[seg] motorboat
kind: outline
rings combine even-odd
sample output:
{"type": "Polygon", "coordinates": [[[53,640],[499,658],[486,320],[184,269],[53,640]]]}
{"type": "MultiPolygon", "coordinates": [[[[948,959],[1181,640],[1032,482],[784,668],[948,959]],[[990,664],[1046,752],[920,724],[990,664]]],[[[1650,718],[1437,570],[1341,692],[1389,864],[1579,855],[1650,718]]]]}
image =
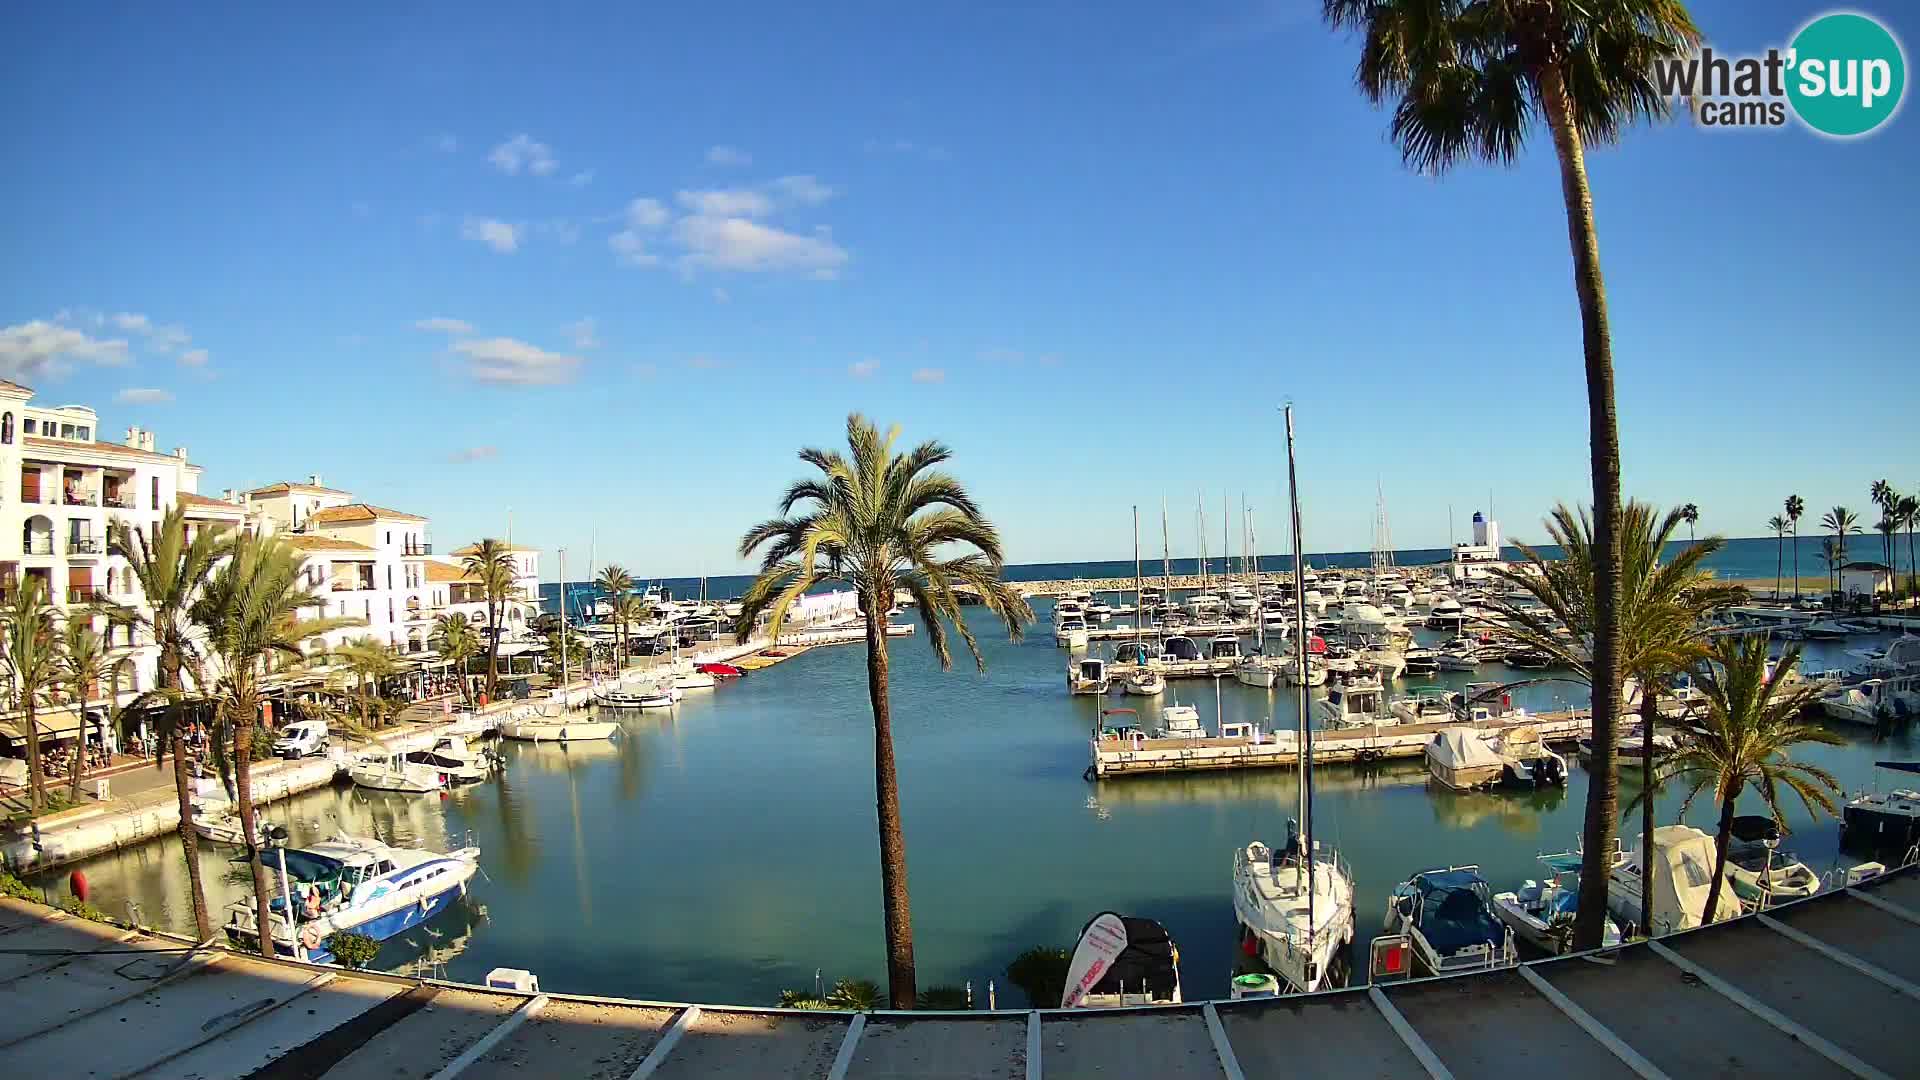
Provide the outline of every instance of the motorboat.
{"type": "Polygon", "coordinates": [[[1164,692],[1167,684],[1163,674],[1150,668],[1140,668],[1129,674],[1123,681],[1124,693],[1131,695],[1153,697],[1164,692]]]}
{"type": "Polygon", "coordinates": [[[1359,663],[1370,666],[1378,673],[1381,679],[1388,681],[1398,680],[1405,672],[1406,666],[1405,654],[1399,648],[1376,642],[1363,642],[1362,646],[1353,654],[1359,663]]]}
{"type": "Polygon", "coordinates": [[[1778,823],[1766,816],[1744,815],[1733,818],[1729,826],[1728,880],[1746,908],[1762,910],[1786,901],[1814,895],[1821,887],[1821,877],[1790,852],[1777,850],[1782,836],[1778,823]]]}
{"type": "MultiPolygon", "coordinates": [[[[1643,724],[1637,723],[1615,740],[1618,767],[1645,769],[1649,750],[1643,724]]],[[[1656,733],[1651,740],[1652,754],[1656,761],[1674,752],[1678,744],[1672,736],[1664,733],[1656,733]]],[[[1578,740],[1579,753],[1590,760],[1594,755],[1593,739],[1589,736],[1578,740]]]]}
{"type": "Polygon", "coordinates": [[[1443,648],[1435,651],[1434,658],[1437,667],[1443,671],[1460,671],[1469,672],[1477,670],[1481,663],[1480,653],[1478,647],[1456,648],[1443,648]]]}
{"type": "MultiPolygon", "coordinates": [[[[1325,685],[1329,677],[1329,667],[1326,662],[1316,657],[1310,657],[1305,672],[1305,685],[1309,687],[1319,687],[1325,685]]],[[[1301,686],[1302,675],[1297,664],[1288,663],[1283,666],[1282,676],[1289,686],[1301,686]]]]}
{"type": "Polygon", "coordinates": [[[1187,635],[1174,635],[1165,638],[1161,645],[1163,661],[1178,662],[1195,662],[1204,660],[1197,642],[1187,635]]]}
{"type": "Polygon", "coordinates": [[[557,711],[512,719],[502,723],[500,731],[503,737],[522,741],[548,742],[600,741],[611,738],[619,729],[619,722],[594,720],[584,714],[571,714],[557,711]]]}
{"type": "Polygon", "coordinates": [[[646,709],[672,708],[685,698],[683,689],[669,682],[643,685],[635,694],[636,700],[635,708],[646,709]]]}
{"type": "Polygon", "coordinates": [[[1861,660],[1855,670],[1867,677],[1920,673],[1920,635],[1904,632],[1883,650],[1857,650],[1850,653],[1861,660]]]}
{"type": "Polygon", "coordinates": [[[1433,733],[1425,748],[1425,757],[1430,775],[1444,786],[1457,791],[1469,791],[1490,787],[1499,782],[1504,774],[1504,763],[1475,729],[1467,727],[1452,727],[1433,733]]]}
{"type": "Polygon", "coordinates": [[[1858,631],[1852,625],[1833,619],[1816,620],[1801,629],[1807,639],[1819,641],[1833,641],[1842,640],[1858,631]]]}
{"type": "MultiPolygon", "coordinates": [[[[1653,837],[1651,922],[1658,933],[1666,934],[1702,925],[1717,859],[1714,836],[1686,824],[1656,827],[1653,837]]],[[[1642,900],[1642,865],[1647,861],[1643,850],[1638,849],[1613,863],[1608,880],[1608,905],[1610,913],[1624,924],[1639,925],[1642,900]]],[[[1722,887],[1712,922],[1737,917],[1741,912],[1735,889],[1728,885],[1722,887]]]]}
{"type": "Polygon", "coordinates": [[[1161,725],[1155,737],[1166,739],[1199,739],[1208,737],[1196,707],[1190,705],[1173,704],[1163,708],[1161,712],[1161,725]]]}
{"type": "Polygon", "coordinates": [[[1437,651],[1430,648],[1414,648],[1403,651],[1403,675],[1414,678],[1428,678],[1438,675],[1441,669],[1437,651]]]}
{"type": "Polygon", "coordinates": [[[1056,644],[1074,650],[1084,650],[1090,640],[1089,627],[1083,618],[1076,616],[1059,622],[1055,629],[1056,644]]]}
{"type": "Polygon", "coordinates": [[[1445,723],[1456,719],[1457,693],[1441,688],[1422,688],[1415,691],[1411,696],[1398,698],[1391,703],[1390,710],[1402,723],[1415,724],[1445,723]]]}
{"type": "Polygon", "coordinates": [[[1830,718],[1866,726],[1876,726],[1888,720],[1909,716],[1920,710],[1920,674],[1888,677],[1874,677],[1842,685],[1821,697],[1819,701],[1822,712],[1830,718]]]}
{"type": "Polygon", "coordinates": [[[1507,653],[1502,661],[1506,666],[1521,670],[1546,670],[1554,665],[1555,659],[1545,651],[1529,649],[1516,649],[1507,653]]]}
{"type": "Polygon", "coordinates": [[[1224,634],[1213,637],[1209,643],[1209,660],[1238,660],[1242,655],[1241,642],[1238,636],[1224,634]]]}
{"type": "Polygon", "coordinates": [[[455,735],[440,735],[430,749],[409,752],[406,756],[408,761],[432,767],[444,775],[451,784],[479,782],[490,776],[499,765],[499,758],[493,751],[484,748],[476,749],[469,746],[463,737],[455,735]]]}
{"type": "Polygon", "coordinates": [[[1512,932],[1494,913],[1490,888],[1475,864],[1422,871],[1395,888],[1389,897],[1385,925],[1386,932],[1405,934],[1411,945],[1416,966],[1427,974],[1440,975],[1512,965],[1516,961],[1512,932]]]}
{"type": "Polygon", "coordinates": [[[1281,979],[1289,992],[1309,993],[1335,986],[1347,964],[1355,930],[1353,877],[1350,869],[1337,853],[1314,844],[1310,856],[1303,856],[1291,821],[1287,846],[1277,853],[1258,840],[1236,851],[1234,861],[1234,907],[1243,950],[1257,957],[1281,979]]]}
{"type": "Polygon", "coordinates": [[[1108,623],[1113,616],[1113,608],[1104,602],[1095,600],[1084,608],[1084,618],[1091,625],[1108,623]]]}
{"type": "MultiPolygon", "coordinates": [[[[201,838],[223,846],[246,847],[245,834],[235,805],[224,800],[217,802],[193,803],[192,828],[201,838]]],[[[255,846],[260,846],[262,837],[270,830],[265,821],[256,814],[255,827],[255,846]]]]}
{"type": "Polygon", "coordinates": [[[403,755],[395,753],[362,755],[349,764],[348,773],[355,785],[366,789],[389,792],[418,794],[443,790],[447,787],[447,774],[435,766],[410,761],[403,755]]]}
{"type": "Polygon", "coordinates": [[[1314,703],[1320,714],[1322,727],[1333,729],[1347,729],[1398,724],[1400,719],[1383,706],[1383,688],[1377,679],[1369,677],[1338,685],[1329,684],[1325,695],[1314,703]]]}
{"type": "Polygon", "coordinates": [[[677,690],[702,689],[715,687],[719,678],[711,673],[695,670],[676,670],[671,677],[671,686],[677,690]]]}
{"type": "MultiPolygon", "coordinates": [[[[1571,950],[1572,929],[1578,907],[1578,882],[1583,863],[1582,853],[1576,851],[1538,856],[1546,872],[1540,880],[1527,879],[1518,890],[1493,894],[1493,912],[1518,938],[1549,954],[1560,954],[1571,950]]],[[[1602,947],[1610,947],[1622,944],[1622,934],[1616,921],[1609,917],[1604,923],[1602,947]]]]}
{"type": "Polygon", "coordinates": [[[695,671],[712,675],[718,678],[736,678],[745,675],[745,670],[732,664],[715,662],[695,664],[695,671]]]}
{"type": "Polygon", "coordinates": [[[1087,922],[1082,931],[1069,962],[1060,1007],[1064,1009],[1087,1008],[1115,1008],[1184,1003],[1178,973],[1179,951],[1165,927],[1152,919],[1103,912],[1087,922]]]}
{"type": "Polygon", "coordinates": [[[1271,689],[1286,670],[1294,665],[1285,657],[1254,654],[1242,659],[1235,669],[1235,678],[1241,684],[1264,689],[1271,689]]]}
{"type": "MultiPolygon", "coordinates": [[[[1564,786],[1568,783],[1569,769],[1565,758],[1547,747],[1537,729],[1529,724],[1504,728],[1486,740],[1489,746],[1502,762],[1501,782],[1506,786],[1520,788],[1536,788],[1554,786],[1564,786]]],[[[1475,706],[1476,711],[1485,706],[1475,706]]]]}
{"type": "Polygon", "coordinates": [[[1067,598],[1062,598],[1055,603],[1052,614],[1054,625],[1058,627],[1069,619],[1076,619],[1085,620],[1086,610],[1082,602],[1067,598]]]}
{"type": "MultiPolygon", "coordinates": [[[[1842,842],[1849,847],[1905,851],[1920,843],[1920,791],[1912,788],[1895,788],[1886,792],[1864,792],[1849,799],[1842,808],[1842,842]]],[[[1899,773],[1920,774],[1920,762],[1877,761],[1876,768],[1899,773]]]]}
{"type": "MultiPolygon", "coordinates": [[[[343,835],[303,848],[273,848],[260,851],[261,865],[280,876],[280,895],[273,899],[269,927],[275,954],[318,963],[334,962],[328,940],[335,932],[353,932],[380,942],[396,937],[440,915],[462,894],[477,868],[480,849],[469,846],[447,854],[389,845],[370,838],[343,835]]],[[[224,930],[236,948],[259,952],[257,915],[252,894],[229,905],[224,930]]]]}
{"type": "Polygon", "coordinates": [[[1111,683],[1111,678],[1107,670],[1107,663],[1104,659],[1093,657],[1084,657],[1068,669],[1067,681],[1070,694],[1079,695],[1098,695],[1106,693],[1111,683]]]}
{"type": "Polygon", "coordinates": [[[1226,606],[1226,601],[1221,597],[1211,593],[1202,592],[1191,595],[1186,602],[1186,610],[1198,619],[1218,615],[1226,606]]]}
{"type": "Polygon", "coordinates": [[[607,688],[599,691],[595,696],[595,702],[603,708],[614,709],[638,709],[643,707],[642,702],[658,692],[650,688],[634,690],[607,688]]]}
{"type": "Polygon", "coordinates": [[[1136,640],[1121,643],[1116,647],[1112,663],[1116,665],[1124,665],[1143,668],[1156,666],[1160,656],[1153,648],[1143,641],[1136,640]]]}

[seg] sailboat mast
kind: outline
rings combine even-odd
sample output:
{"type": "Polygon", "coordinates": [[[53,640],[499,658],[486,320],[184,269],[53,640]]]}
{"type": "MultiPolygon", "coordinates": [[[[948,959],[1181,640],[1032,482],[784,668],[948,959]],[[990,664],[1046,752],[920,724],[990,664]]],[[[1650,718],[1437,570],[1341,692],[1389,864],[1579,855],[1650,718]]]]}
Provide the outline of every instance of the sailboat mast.
{"type": "Polygon", "coordinates": [[[567,694],[567,686],[570,681],[568,665],[567,610],[567,587],[565,569],[565,548],[558,551],[561,589],[561,633],[560,637],[562,661],[561,706],[565,710],[567,694]]]}
{"type": "Polygon", "coordinates": [[[1198,552],[1196,562],[1196,570],[1199,587],[1204,591],[1208,586],[1208,568],[1209,562],[1206,547],[1206,532],[1204,518],[1204,501],[1202,497],[1196,496],[1196,533],[1198,545],[1198,552]]]}
{"type": "Polygon", "coordinates": [[[1308,925],[1310,943],[1314,924],[1313,850],[1311,836],[1312,738],[1307,716],[1307,699],[1309,695],[1307,672],[1306,602],[1304,598],[1301,518],[1297,485],[1292,407],[1288,404],[1284,409],[1288,458],[1288,473],[1294,558],[1297,628],[1295,647],[1297,685],[1298,727],[1300,743],[1300,789],[1301,849],[1307,871],[1308,925]]]}
{"type": "Polygon", "coordinates": [[[1135,619],[1136,641],[1143,639],[1145,612],[1142,594],[1143,587],[1138,522],[1138,508],[1136,503],[1132,508],[1133,526],[1133,539],[1136,586],[1136,615],[1135,619]]]}

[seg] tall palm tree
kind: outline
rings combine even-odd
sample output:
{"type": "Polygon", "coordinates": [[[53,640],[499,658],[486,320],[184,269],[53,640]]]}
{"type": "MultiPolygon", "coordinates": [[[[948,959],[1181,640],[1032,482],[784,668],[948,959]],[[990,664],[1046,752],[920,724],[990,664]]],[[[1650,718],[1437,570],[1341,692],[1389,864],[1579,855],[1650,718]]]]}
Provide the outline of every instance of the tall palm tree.
{"type": "Polygon", "coordinates": [[[1881,517],[1874,527],[1883,537],[1883,549],[1887,554],[1887,566],[1890,572],[1890,581],[1895,597],[1898,593],[1898,583],[1897,568],[1893,555],[1895,540],[1901,525],[1900,521],[1889,512],[1881,517]]]}
{"type": "Polygon", "coordinates": [[[431,637],[437,649],[450,666],[457,666],[461,674],[460,683],[463,699],[470,708],[473,702],[472,688],[466,674],[468,661],[479,652],[481,642],[464,613],[452,613],[438,617],[431,637]]]}
{"type": "Polygon", "coordinates": [[[1844,506],[1836,506],[1827,512],[1821,521],[1822,527],[1835,534],[1835,555],[1830,563],[1835,576],[1833,591],[1837,593],[1840,587],[1840,575],[1846,561],[1846,535],[1859,532],[1856,515],[1844,506]]]}
{"type": "Polygon", "coordinates": [[[54,608],[49,604],[43,579],[29,574],[16,583],[0,606],[0,665],[8,681],[8,706],[19,713],[26,740],[30,812],[36,815],[46,806],[45,776],[41,754],[38,708],[61,681],[61,640],[54,627],[54,608]]]}
{"type": "Polygon", "coordinates": [[[230,543],[224,525],[198,524],[189,534],[183,509],[176,504],[148,534],[117,521],[108,529],[109,553],[124,558],[143,599],[139,606],[111,608],[110,618],[128,628],[130,641],[146,635],[159,649],[156,697],[166,704],[154,717],[162,750],[155,758],[155,768],[171,753],[179,821],[177,830],[186,863],[198,941],[209,940],[213,930],[207,907],[197,852],[198,838],[192,823],[193,787],[184,737],[188,720],[187,675],[200,669],[201,652],[190,616],[190,606],[216,563],[225,555],[230,543]]]}
{"type": "Polygon", "coordinates": [[[1781,596],[1781,583],[1784,567],[1784,538],[1788,528],[1788,523],[1783,515],[1774,515],[1767,523],[1767,527],[1776,534],[1776,586],[1773,599],[1777,602],[1781,596]]]}
{"type": "Polygon", "coordinates": [[[486,605],[488,639],[485,644],[488,660],[486,695],[490,702],[498,696],[498,653],[500,642],[500,628],[505,603],[512,588],[515,574],[511,551],[502,541],[492,538],[484,538],[473,546],[464,561],[465,574],[481,584],[486,605]]]}
{"type": "Polygon", "coordinates": [[[779,516],[748,529],[738,546],[741,558],[763,551],[760,572],[746,592],[735,628],[736,640],[746,642],[764,615],[768,637],[777,640],[792,604],[820,582],[850,584],[866,619],[867,680],[874,721],[876,788],[890,1001],[896,1010],[914,1007],[916,991],[907,870],[891,724],[887,616],[898,590],[905,589],[923,612],[928,640],[944,670],[951,667],[946,624],[949,620],[982,671],[985,661],[962,615],[958,588],[967,587],[1016,641],[1033,615],[1024,598],[1001,580],[1004,563],[1000,537],[963,485],[937,468],[953,456],[945,445],[930,440],[902,454],[893,450],[898,428],[883,433],[857,412],[847,420],[848,453],[807,448],[798,457],[821,473],[793,482],[779,504],[779,516]]]}
{"type": "Polygon", "coordinates": [[[1689,531],[1689,544],[1696,542],[1694,532],[1699,516],[1699,511],[1697,505],[1693,503],[1688,503],[1681,507],[1679,513],[1680,517],[1687,524],[1689,531]]]}
{"type": "Polygon", "coordinates": [[[58,658],[59,677],[79,716],[78,745],[81,751],[71,772],[69,802],[76,805],[80,799],[81,777],[84,771],[84,750],[87,734],[87,705],[90,699],[98,696],[103,678],[115,660],[102,637],[92,626],[97,613],[87,607],[69,613],[62,627],[58,658]]]}
{"type": "Polygon", "coordinates": [[[1916,526],[1920,526],[1920,495],[1908,495],[1901,497],[1895,509],[1898,518],[1906,530],[1909,543],[1909,572],[1908,592],[1920,594],[1920,562],[1916,562],[1914,533],[1916,526]]]}
{"type": "MultiPolygon", "coordinates": [[[[602,571],[596,580],[597,589],[607,597],[611,606],[616,604],[630,593],[633,587],[633,580],[630,574],[618,564],[609,564],[602,571]]],[[[615,630],[616,675],[624,665],[626,656],[623,646],[623,629],[616,621],[615,630]]]]}
{"type": "MultiPolygon", "coordinates": [[[[1657,726],[1659,695],[1675,674],[1688,669],[1707,654],[1702,618],[1714,611],[1739,602],[1745,590],[1717,583],[1700,564],[1725,544],[1717,535],[1689,545],[1669,563],[1660,560],[1686,513],[1683,507],[1659,516],[1649,505],[1630,500],[1623,508],[1620,536],[1622,550],[1620,652],[1621,665],[1637,685],[1639,710],[1649,744],[1657,726]]],[[[1528,592],[1573,634],[1571,639],[1556,633],[1554,626],[1531,610],[1497,601],[1492,605],[1512,622],[1514,634],[1526,647],[1550,653],[1594,690],[1597,737],[1600,689],[1585,642],[1592,638],[1596,591],[1591,518],[1558,506],[1545,525],[1551,538],[1564,554],[1552,562],[1531,546],[1517,544],[1526,564],[1521,568],[1496,570],[1497,575],[1528,592]]],[[[1608,868],[1603,858],[1584,859],[1577,923],[1604,920],[1608,868]]],[[[1652,801],[1643,799],[1642,840],[1644,851],[1652,851],[1652,801]]],[[[1651,897],[1643,888],[1641,925],[1650,925],[1651,897]]],[[[1614,846],[1611,828],[1598,849],[1587,845],[1586,851],[1611,851],[1614,846]]],[[[1597,774],[1593,784],[1610,779],[1597,774]]],[[[1593,932],[1604,933],[1604,922],[1593,932]]]]}
{"type": "Polygon", "coordinates": [[[616,663],[616,671],[624,668],[630,654],[631,628],[652,618],[652,609],[639,597],[629,592],[617,597],[612,603],[611,616],[615,623],[619,657],[616,663]]]}
{"type": "Polygon", "coordinates": [[[1784,828],[1779,791],[1784,788],[1798,795],[1809,812],[1835,810],[1830,793],[1841,790],[1837,781],[1826,769],[1789,758],[1792,747],[1805,743],[1840,745],[1846,740],[1825,728],[1799,720],[1818,695],[1817,687],[1789,678],[1801,655],[1796,645],[1769,668],[1769,642],[1765,635],[1757,637],[1724,636],[1715,639],[1702,681],[1706,708],[1689,743],[1671,757],[1672,779],[1690,787],[1681,809],[1682,818],[1696,797],[1710,787],[1720,810],[1716,839],[1716,864],[1705,909],[1708,920],[1717,910],[1724,880],[1729,837],[1738,796],[1749,787],[1764,800],[1769,815],[1784,828]]]}
{"type": "Polygon", "coordinates": [[[369,635],[347,640],[332,651],[355,677],[355,703],[361,727],[369,730],[377,725],[372,704],[381,680],[398,672],[398,666],[388,646],[369,635]]]}
{"type": "MultiPolygon", "coordinates": [[[[1595,729],[1593,746],[1602,778],[1615,776],[1614,724],[1622,675],[1619,653],[1622,560],[1619,539],[1621,453],[1615,408],[1610,326],[1591,193],[1584,158],[1586,145],[1612,143],[1636,120],[1663,117],[1669,108],[1653,78],[1656,62],[1689,54],[1700,35],[1679,0],[1535,0],[1529,3],[1485,3],[1466,0],[1322,0],[1323,17],[1335,28],[1358,31],[1363,39],[1356,79],[1363,94],[1375,103],[1395,102],[1391,133],[1407,165],[1429,175],[1473,159],[1508,165],[1518,158],[1536,122],[1545,123],[1557,156],[1581,322],[1589,418],[1593,506],[1595,729]]],[[[1599,859],[1599,839],[1610,836],[1617,807],[1617,783],[1609,778],[1590,787],[1586,816],[1587,848],[1599,859]]],[[[1596,903],[1582,919],[1576,948],[1599,946],[1603,917],[1596,903]]]]}
{"type": "Polygon", "coordinates": [[[1870,500],[1881,510],[1882,524],[1876,526],[1876,530],[1883,533],[1883,554],[1889,567],[1893,567],[1892,546],[1892,531],[1897,531],[1898,525],[1896,520],[1893,530],[1884,529],[1883,525],[1886,520],[1894,518],[1900,497],[1898,493],[1885,478],[1873,482],[1870,486],[1870,500]]]}
{"type": "Polygon", "coordinates": [[[1795,550],[1795,557],[1793,561],[1795,572],[1795,590],[1794,594],[1796,603],[1800,600],[1800,580],[1798,572],[1798,548],[1797,525],[1805,510],[1805,501],[1795,493],[1786,498],[1783,508],[1791,527],[1795,550]]]}
{"type": "Polygon", "coordinates": [[[304,643],[339,626],[364,625],[360,619],[303,617],[305,611],[324,608],[325,598],[304,584],[304,553],[278,534],[244,533],[229,544],[228,557],[214,572],[188,609],[192,622],[204,632],[209,650],[218,657],[220,674],[211,692],[219,745],[231,745],[237,804],[251,872],[260,949],[264,955],[273,955],[268,882],[258,844],[251,784],[251,768],[257,738],[261,737],[266,696],[261,681],[271,661],[304,659],[304,643]]]}

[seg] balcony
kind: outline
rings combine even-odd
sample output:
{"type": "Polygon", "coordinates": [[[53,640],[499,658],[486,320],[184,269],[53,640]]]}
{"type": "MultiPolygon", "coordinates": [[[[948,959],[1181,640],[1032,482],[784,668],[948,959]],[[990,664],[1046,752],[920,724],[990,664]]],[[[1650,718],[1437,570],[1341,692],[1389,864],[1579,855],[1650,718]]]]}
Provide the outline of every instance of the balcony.
{"type": "Polygon", "coordinates": [[[104,549],[100,538],[92,536],[79,536],[68,538],[67,550],[70,555],[100,555],[104,549]]]}
{"type": "Polygon", "coordinates": [[[23,554],[31,556],[51,556],[54,552],[52,536],[42,536],[40,537],[27,537],[23,543],[23,554]]]}
{"type": "Polygon", "coordinates": [[[410,542],[403,545],[403,556],[428,556],[433,554],[433,545],[429,540],[419,542],[410,542]]]}
{"type": "Polygon", "coordinates": [[[63,493],[61,501],[64,505],[75,506],[100,506],[97,492],[82,490],[68,490],[63,493]]]}
{"type": "Polygon", "coordinates": [[[136,508],[135,498],[129,493],[108,493],[103,498],[103,503],[105,507],[129,510],[136,508]]]}
{"type": "Polygon", "coordinates": [[[71,605],[95,603],[105,600],[105,595],[100,589],[89,587],[72,587],[67,590],[67,603],[71,605]]]}

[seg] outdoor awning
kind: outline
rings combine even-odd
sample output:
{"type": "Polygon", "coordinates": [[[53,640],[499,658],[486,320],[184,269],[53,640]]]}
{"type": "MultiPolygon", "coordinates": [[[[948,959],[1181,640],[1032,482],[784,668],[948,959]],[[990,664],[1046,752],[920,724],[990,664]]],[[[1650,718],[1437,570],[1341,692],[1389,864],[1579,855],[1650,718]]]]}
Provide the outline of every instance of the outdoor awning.
{"type": "Polygon", "coordinates": [[[502,644],[498,650],[497,655],[504,658],[518,655],[548,651],[545,643],[518,642],[508,642],[502,644]]]}
{"type": "MultiPolygon", "coordinates": [[[[78,713],[70,711],[53,713],[36,713],[35,724],[42,738],[50,737],[59,738],[69,737],[81,727],[81,719],[78,713]]],[[[25,739],[25,724],[22,715],[0,719],[0,734],[4,734],[13,739],[25,739]]]]}

